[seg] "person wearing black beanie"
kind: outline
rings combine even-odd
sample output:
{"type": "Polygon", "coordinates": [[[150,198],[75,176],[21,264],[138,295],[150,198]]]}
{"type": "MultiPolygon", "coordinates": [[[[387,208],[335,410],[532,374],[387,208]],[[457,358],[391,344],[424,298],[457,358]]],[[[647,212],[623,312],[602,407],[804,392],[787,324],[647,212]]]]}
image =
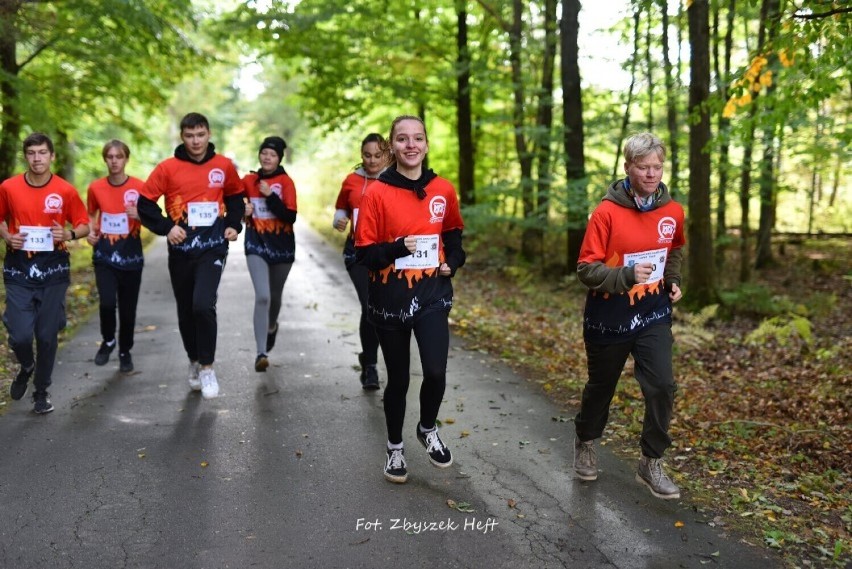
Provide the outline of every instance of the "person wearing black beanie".
{"type": "Polygon", "coordinates": [[[295,257],[295,241],[293,226],[297,216],[296,191],[294,183],[281,165],[286,144],[283,138],[276,136],[265,137],[259,148],[260,169],[243,177],[243,187],[248,200],[246,211],[245,256],[255,292],[253,322],[257,353],[255,360],[255,371],[264,373],[269,366],[268,354],[274,346],[278,331],[278,318],[280,311],[283,288],[295,257]]]}

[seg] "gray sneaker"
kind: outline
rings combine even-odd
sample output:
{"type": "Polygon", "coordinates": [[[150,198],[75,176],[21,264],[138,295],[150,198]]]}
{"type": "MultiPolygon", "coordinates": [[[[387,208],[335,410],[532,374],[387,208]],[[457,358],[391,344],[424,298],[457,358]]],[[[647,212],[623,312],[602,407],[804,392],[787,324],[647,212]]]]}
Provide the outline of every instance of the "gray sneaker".
{"type": "Polygon", "coordinates": [[[592,481],[597,479],[598,474],[597,465],[597,458],[593,440],[583,442],[575,437],[574,442],[574,469],[578,477],[582,480],[592,481]]]}
{"type": "Polygon", "coordinates": [[[636,476],[636,480],[648,487],[653,495],[661,499],[680,499],[680,494],[679,489],[663,470],[663,459],[656,459],[647,457],[643,454],[640,459],[636,476]]]}

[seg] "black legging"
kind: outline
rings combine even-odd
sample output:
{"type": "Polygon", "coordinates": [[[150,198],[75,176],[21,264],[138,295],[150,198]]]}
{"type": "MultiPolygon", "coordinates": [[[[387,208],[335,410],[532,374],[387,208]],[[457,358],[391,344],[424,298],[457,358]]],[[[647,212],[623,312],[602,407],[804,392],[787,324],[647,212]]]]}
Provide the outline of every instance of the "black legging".
{"type": "Polygon", "coordinates": [[[369,279],[368,270],[365,266],[358,264],[353,264],[346,269],[355,288],[361,307],[361,313],[359,327],[359,332],[363,355],[364,365],[375,365],[377,362],[377,356],[379,345],[379,341],[376,329],[374,325],[370,323],[367,316],[369,279]]]}
{"type": "Polygon", "coordinates": [[[118,311],[118,322],[119,332],[118,345],[120,354],[130,352],[134,344],[134,333],[137,305],[140,289],[142,270],[120,270],[106,265],[96,264],[95,269],[96,283],[99,296],[100,327],[102,336],[105,341],[114,340],[116,331],[116,307],[118,311]]]}
{"type": "Polygon", "coordinates": [[[448,310],[433,310],[415,317],[412,328],[388,330],[377,328],[378,335],[388,375],[384,396],[384,408],[388,433],[388,441],[393,444],[402,443],[402,435],[406,406],[406,399],[410,378],[409,370],[410,362],[410,341],[412,329],[417,342],[423,374],[423,379],[420,391],[420,424],[427,429],[434,427],[445,391],[449,341],[448,310]]]}

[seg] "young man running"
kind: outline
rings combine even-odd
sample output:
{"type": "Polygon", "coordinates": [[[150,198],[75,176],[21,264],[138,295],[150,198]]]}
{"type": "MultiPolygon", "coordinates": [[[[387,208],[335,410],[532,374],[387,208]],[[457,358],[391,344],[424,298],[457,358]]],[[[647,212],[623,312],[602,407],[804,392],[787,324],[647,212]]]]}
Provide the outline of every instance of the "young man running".
{"type": "Polygon", "coordinates": [[[89,229],[86,208],[76,190],[71,184],[52,173],[50,168],[55,156],[53,143],[47,135],[34,132],[23,141],[23,151],[28,167],[26,172],[8,179],[0,185],[0,234],[6,243],[3,277],[6,290],[6,308],[2,318],[9,335],[9,343],[20,365],[19,371],[10,388],[10,397],[18,401],[25,395],[30,378],[34,375],[33,411],[41,415],[54,410],[47,390],[51,383],[58,343],[58,334],[65,326],[65,295],[70,282],[70,257],[66,242],[87,236],[89,229]]]}
{"type": "Polygon", "coordinates": [[[93,247],[93,261],[99,298],[99,307],[102,342],[94,358],[95,365],[104,366],[115,348],[119,346],[119,370],[126,373],[134,370],[130,351],[134,343],[134,331],[137,305],[144,261],[140,233],[141,225],[137,211],[137,201],[144,182],[125,173],[125,168],[130,156],[130,150],[124,142],[112,139],[103,147],[102,156],[108,168],[108,175],[91,183],[88,189],[87,202],[91,231],[86,239],[93,247]],[[116,340],[116,307],[118,311],[119,336],[116,340]]]}
{"type": "Polygon", "coordinates": [[[236,240],[241,228],[244,207],[240,178],[231,160],[215,152],[208,120],[200,113],[189,113],[180,122],[180,135],[183,143],[175,149],[174,156],[160,163],[149,176],[137,205],[142,224],[156,234],[166,236],[168,241],[168,266],[177,307],[179,331],[189,360],[188,386],[194,391],[200,390],[205,399],[218,397],[219,385],[213,368],[217,335],[216,303],[218,288],[228,251],[228,242],[236,240]],[[166,217],[156,202],[161,196],[165,199],[166,217]]]}

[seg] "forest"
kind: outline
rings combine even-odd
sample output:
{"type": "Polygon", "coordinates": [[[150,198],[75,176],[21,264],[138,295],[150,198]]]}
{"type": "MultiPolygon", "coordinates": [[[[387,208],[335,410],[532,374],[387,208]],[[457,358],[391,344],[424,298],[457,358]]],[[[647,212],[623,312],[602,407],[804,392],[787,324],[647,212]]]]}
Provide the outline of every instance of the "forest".
{"type": "MultiPolygon", "coordinates": [[[[21,141],[31,131],[46,131],[58,145],[55,171],[82,190],[105,173],[99,150],[111,137],[125,140],[133,150],[128,172],[142,178],[175,147],[179,117],[192,110],[209,116],[217,150],[233,158],[242,174],[255,167],[257,142],[274,133],[288,140],[287,168],[298,184],[301,218],[335,239],[328,228],[341,179],[358,163],[358,142],[369,132],[387,133],[392,118],[405,113],[423,117],[429,133],[429,167],[455,183],[463,208],[469,263],[461,277],[455,329],[477,347],[500,354],[568,408],[575,405],[585,372],[579,328],[583,293],[576,279],[576,264],[588,217],[610,182],[623,176],[621,144],[630,133],[652,130],[667,146],[665,182],[687,213],[683,306],[677,316],[683,394],[676,434],[683,440],[678,465],[702,508],[719,508],[719,523],[752,532],[756,543],[780,550],[792,566],[846,566],[852,546],[852,458],[849,303],[852,272],[849,261],[852,80],[852,6],[844,0],[631,0],[582,3],[578,0],[349,0],[197,0],[0,0],[0,180],[22,170],[21,141]],[[717,442],[696,440],[697,431],[717,442]]],[[[614,445],[637,431],[641,398],[634,386],[624,386],[615,418],[614,445]]]]}

